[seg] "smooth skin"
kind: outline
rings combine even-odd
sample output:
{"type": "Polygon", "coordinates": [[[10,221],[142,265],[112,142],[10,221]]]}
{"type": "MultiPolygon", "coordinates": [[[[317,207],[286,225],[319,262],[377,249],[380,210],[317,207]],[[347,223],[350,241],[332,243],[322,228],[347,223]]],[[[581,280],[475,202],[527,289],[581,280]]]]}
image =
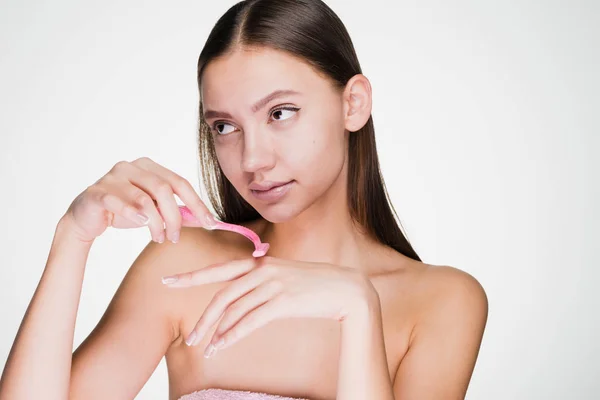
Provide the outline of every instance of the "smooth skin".
{"type": "MultiPolygon", "coordinates": [[[[232,345],[217,351],[210,359],[203,354],[219,324],[213,324],[195,347],[184,343],[205,312],[212,317],[228,307],[217,301],[233,282],[225,279],[176,289],[160,282],[162,277],[203,270],[211,265],[250,258],[254,245],[236,233],[200,229],[203,224],[182,222],[173,194],[177,195],[200,219],[208,211],[186,180],[146,157],[132,162],[122,162],[77,197],[57,226],[45,270],[16,337],[0,383],[0,399],[132,399],[139,392],[160,361],[166,355],[172,400],[197,390],[212,387],[246,390],[315,399],[332,399],[336,396],[340,338],[339,321],[333,318],[274,318],[267,324],[246,332],[232,345]],[[87,257],[93,242],[110,224],[116,228],[149,228],[153,238],[132,265],[101,320],[85,341],[72,353],[75,320],[87,257]],[[137,210],[151,217],[148,225],[134,221],[137,210]]],[[[227,178],[263,218],[245,225],[271,244],[268,256],[275,259],[343,266],[368,281],[380,299],[382,326],[389,377],[396,399],[463,399],[476,361],[487,318],[488,305],[485,292],[476,279],[457,268],[416,262],[363,235],[351,222],[346,203],[347,139],[365,124],[371,112],[371,86],[364,75],[355,75],[340,92],[309,66],[292,56],[268,49],[239,49],[206,66],[201,94],[205,111],[218,111],[206,120],[212,126],[218,160],[227,178]],[[294,180],[292,190],[281,200],[272,204],[254,198],[247,185],[265,180],[282,181],[294,180]],[[253,108],[257,101],[278,90],[293,90],[298,93],[273,97],[253,108]]]]}

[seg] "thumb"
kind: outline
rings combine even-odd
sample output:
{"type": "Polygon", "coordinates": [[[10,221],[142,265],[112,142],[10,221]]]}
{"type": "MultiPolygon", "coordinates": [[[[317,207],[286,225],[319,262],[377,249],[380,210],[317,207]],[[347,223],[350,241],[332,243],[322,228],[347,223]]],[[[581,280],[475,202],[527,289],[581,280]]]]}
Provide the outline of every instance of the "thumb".
{"type": "Polygon", "coordinates": [[[212,229],[216,225],[216,221],[210,212],[207,212],[202,219],[197,219],[192,213],[190,209],[186,206],[179,206],[179,210],[182,217],[182,226],[191,227],[201,227],[207,229],[212,229]]]}

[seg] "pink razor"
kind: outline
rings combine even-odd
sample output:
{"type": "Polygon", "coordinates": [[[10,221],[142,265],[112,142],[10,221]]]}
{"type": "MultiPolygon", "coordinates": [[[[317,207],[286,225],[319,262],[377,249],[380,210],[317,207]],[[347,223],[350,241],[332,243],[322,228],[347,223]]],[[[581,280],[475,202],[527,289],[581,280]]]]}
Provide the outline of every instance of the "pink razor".
{"type": "MultiPolygon", "coordinates": [[[[249,229],[240,225],[225,223],[217,220],[213,218],[215,222],[213,226],[204,228],[211,230],[217,229],[235,232],[240,234],[252,241],[255,247],[255,251],[252,253],[253,257],[260,257],[265,255],[270,246],[268,243],[261,243],[260,239],[256,233],[249,229]]],[[[190,221],[198,221],[187,206],[179,206],[180,213],[183,219],[190,221]]]]}

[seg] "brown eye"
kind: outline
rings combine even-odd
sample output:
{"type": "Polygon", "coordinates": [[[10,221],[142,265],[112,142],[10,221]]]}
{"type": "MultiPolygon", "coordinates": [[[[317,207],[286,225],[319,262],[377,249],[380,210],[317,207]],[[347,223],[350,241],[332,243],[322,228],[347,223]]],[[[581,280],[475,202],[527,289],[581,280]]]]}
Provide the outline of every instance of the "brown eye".
{"type": "Polygon", "coordinates": [[[219,122],[215,122],[217,123],[213,124],[213,130],[217,132],[220,135],[225,135],[232,132],[226,132],[226,133],[216,128],[219,126],[227,126],[227,125],[231,126],[230,124],[219,122]]]}
{"type": "Polygon", "coordinates": [[[293,115],[288,116],[290,117],[285,118],[286,114],[286,111],[292,113],[296,113],[299,109],[300,108],[292,107],[284,107],[277,109],[272,112],[272,116],[277,116],[277,118],[275,118],[275,121],[281,121],[286,120],[293,115]]]}

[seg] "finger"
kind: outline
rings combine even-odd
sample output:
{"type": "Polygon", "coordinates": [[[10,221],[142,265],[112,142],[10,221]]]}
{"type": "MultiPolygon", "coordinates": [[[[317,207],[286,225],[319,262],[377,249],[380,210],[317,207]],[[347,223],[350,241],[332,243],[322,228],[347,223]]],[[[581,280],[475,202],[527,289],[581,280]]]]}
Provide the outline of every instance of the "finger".
{"type": "Polygon", "coordinates": [[[229,330],[223,334],[220,338],[211,340],[205,351],[205,357],[207,358],[213,355],[215,350],[216,350],[214,342],[220,342],[219,349],[222,349],[235,343],[244,337],[248,336],[249,334],[279,317],[281,308],[276,297],[248,313],[234,326],[229,330]]]}
{"type": "Polygon", "coordinates": [[[165,223],[162,215],[154,201],[156,199],[163,208],[169,208],[162,203],[171,201],[176,204],[174,198],[165,197],[163,192],[165,189],[161,178],[130,163],[126,162],[119,162],[113,168],[114,174],[118,176],[121,181],[126,180],[123,184],[127,186],[127,190],[132,197],[132,201],[139,206],[150,219],[148,224],[153,240],[159,243],[163,242],[165,238],[165,223]]]}
{"type": "Polygon", "coordinates": [[[99,191],[93,194],[93,195],[105,210],[109,211],[108,219],[108,226],[112,226],[116,214],[128,220],[137,226],[145,226],[148,222],[148,217],[141,212],[133,205],[126,202],[120,197],[109,192],[101,192],[99,191]]]}
{"type": "Polygon", "coordinates": [[[187,287],[218,282],[222,282],[232,280],[244,275],[255,268],[256,259],[245,259],[235,260],[224,263],[213,264],[199,270],[162,277],[162,282],[170,287],[187,287]]]}
{"type": "Polygon", "coordinates": [[[133,202],[138,205],[149,218],[148,226],[153,240],[158,243],[163,243],[165,239],[164,226],[163,218],[150,194],[142,190],[136,191],[132,190],[134,193],[133,202]]]}
{"type": "Polygon", "coordinates": [[[217,328],[214,333],[214,337],[213,342],[216,342],[226,332],[239,322],[246,314],[275,297],[282,292],[283,287],[280,281],[273,281],[265,282],[240,298],[228,306],[222,314],[223,315],[218,324],[217,328]]]}
{"type": "Polygon", "coordinates": [[[130,175],[130,181],[135,185],[140,187],[151,195],[160,214],[164,224],[161,228],[166,234],[166,238],[175,243],[179,240],[179,235],[181,228],[181,220],[182,220],[174,194],[174,190],[171,183],[155,173],[137,165],[132,163],[133,168],[138,170],[130,175]]]}
{"type": "Polygon", "coordinates": [[[162,224],[162,218],[150,194],[149,194],[137,186],[132,184],[128,181],[119,183],[120,188],[118,190],[124,193],[124,197],[130,200],[131,203],[135,204],[137,209],[141,210],[141,213],[148,216],[148,221],[145,225],[149,227],[153,240],[158,242],[163,229],[160,229],[162,224]]]}
{"type": "MultiPolygon", "coordinates": [[[[259,287],[265,283],[265,274],[257,273],[249,273],[225,288],[215,294],[206,308],[193,330],[189,335],[186,342],[194,345],[200,342],[206,333],[219,319],[232,304],[240,301],[259,287]]],[[[273,290],[274,285],[268,285],[273,290]]]]}
{"type": "Polygon", "coordinates": [[[199,219],[194,215],[189,207],[183,205],[179,206],[179,210],[182,216],[182,226],[193,227],[200,227],[211,230],[215,228],[216,219],[210,213],[205,216],[205,220],[199,219]]]}
{"type": "Polygon", "coordinates": [[[135,161],[142,167],[158,175],[170,183],[174,192],[184,203],[190,210],[195,217],[206,227],[205,219],[207,216],[212,217],[212,213],[208,209],[189,181],[184,178],[173,171],[168,169],[161,165],[147,158],[143,158],[135,161]]]}

